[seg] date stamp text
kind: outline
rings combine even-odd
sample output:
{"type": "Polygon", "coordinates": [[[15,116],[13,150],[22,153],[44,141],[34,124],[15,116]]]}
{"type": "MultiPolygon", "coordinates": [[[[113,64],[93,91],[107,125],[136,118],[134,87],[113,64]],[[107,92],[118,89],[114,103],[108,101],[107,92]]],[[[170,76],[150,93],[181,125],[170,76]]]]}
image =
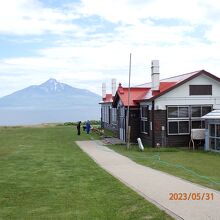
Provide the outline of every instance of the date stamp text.
{"type": "Polygon", "coordinates": [[[175,193],[169,193],[169,200],[198,200],[196,201],[201,200],[214,200],[214,193],[179,193],[173,192],[175,193]]]}

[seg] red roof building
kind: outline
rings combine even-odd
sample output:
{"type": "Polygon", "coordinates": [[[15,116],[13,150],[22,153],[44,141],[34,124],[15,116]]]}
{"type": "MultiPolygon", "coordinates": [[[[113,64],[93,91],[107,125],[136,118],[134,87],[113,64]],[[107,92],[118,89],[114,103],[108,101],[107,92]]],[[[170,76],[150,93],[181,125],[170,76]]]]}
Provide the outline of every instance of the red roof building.
{"type": "Polygon", "coordinates": [[[113,109],[117,109],[117,134],[120,139],[126,141],[127,131],[126,116],[127,118],[128,105],[130,109],[129,118],[129,125],[131,128],[131,141],[136,142],[137,137],[140,137],[144,143],[150,146],[188,146],[192,129],[203,129],[205,124],[202,116],[214,109],[220,109],[220,79],[214,75],[204,70],[196,71],[160,80],[159,77],[159,61],[153,61],[152,64],[151,82],[129,88],[119,85],[114,98],[109,93],[103,101],[105,103],[111,103],[113,109]],[[129,91],[130,93],[130,100],[129,97],[129,91]]]}

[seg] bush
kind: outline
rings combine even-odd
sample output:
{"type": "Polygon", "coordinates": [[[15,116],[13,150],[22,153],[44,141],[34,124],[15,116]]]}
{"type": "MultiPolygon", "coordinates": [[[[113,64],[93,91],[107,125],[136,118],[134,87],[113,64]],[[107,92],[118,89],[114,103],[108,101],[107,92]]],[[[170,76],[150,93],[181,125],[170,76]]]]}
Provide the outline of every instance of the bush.
{"type": "MultiPolygon", "coordinates": [[[[77,122],[66,122],[62,125],[67,126],[75,126],[79,123],[77,122]]],[[[93,125],[100,125],[101,124],[100,120],[90,120],[90,124],[93,125]]],[[[82,121],[81,125],[85,125],[86,123],[86,121],[82,121]]]]}
{"type": "Polygon", "coordinates": [[[64,126],[76,126],[78,122],[66,122],[65,121],[64,126]]]}

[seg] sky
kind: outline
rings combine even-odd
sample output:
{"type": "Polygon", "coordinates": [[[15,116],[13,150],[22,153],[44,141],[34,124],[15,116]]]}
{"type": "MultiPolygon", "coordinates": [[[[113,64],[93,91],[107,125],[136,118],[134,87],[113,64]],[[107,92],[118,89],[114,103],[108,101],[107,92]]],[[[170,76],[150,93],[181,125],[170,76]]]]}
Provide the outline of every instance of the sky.
{"type": "Polygon", "coordinates": [[[160,60],[160,78],[165,78],[203,69],[215,75],[220,77],[220,2],[215,0],[113,0],[9,0],[1,2],[0,11],[0,97],[31,85],[38,85],[51,78],[78,88],[88,89],[101,95],[101,82],[107,82],[107,91],[110,92],[111,78],[115,78],[124,86],[128,86],[129,56],[131,52],[131,85],[143,84],[151,81],[151,60],[160,60]]]}

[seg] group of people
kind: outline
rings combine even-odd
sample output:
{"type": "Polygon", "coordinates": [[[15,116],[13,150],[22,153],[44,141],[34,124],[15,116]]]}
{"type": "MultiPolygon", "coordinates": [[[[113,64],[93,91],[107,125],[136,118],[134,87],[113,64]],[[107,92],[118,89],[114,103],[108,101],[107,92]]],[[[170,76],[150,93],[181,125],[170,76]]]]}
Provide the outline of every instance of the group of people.
{"type": "MultiPolygon", "coordinates": [[[[90,132],[91,127],[90,122],[88,119],[85,126],[86,133],[89,134],[90,132]]],[[[80,135],[81,133],[81,121],[79,121],[77,125],[77,134],[80,135]]]]}

